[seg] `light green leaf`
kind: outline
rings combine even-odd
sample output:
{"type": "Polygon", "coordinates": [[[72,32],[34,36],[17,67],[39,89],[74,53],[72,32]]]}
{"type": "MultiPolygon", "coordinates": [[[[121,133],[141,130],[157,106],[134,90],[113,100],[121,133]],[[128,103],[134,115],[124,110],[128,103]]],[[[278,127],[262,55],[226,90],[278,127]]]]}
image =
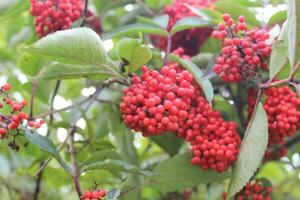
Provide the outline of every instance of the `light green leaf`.
{"type": "Polygon", "coordinates": [[[108,78],[112,76],[108,71],[104,70],[97,66],[81,65],[74,65],[57,63],[53,65],[49,66],[40,74],[31,78],[33,80],[37,79],[48,80],[60,80],[67,79],[86,78],[99,78],[103,79],[108,78]]]}
{"type": "Polygon", "coordinates": [[[172,54],[168,56],[170,60],[178,63],[192,74],[196,81],[201,87],[204,93],[207,100],[207,101],[211,102],[213,99],[214,95],[214,91],[213,87],[211,83],[208,79],[204,79],[203,76],[204,75],[200,68],[197,67],[194,63],[189,60],[184,60],[173,54],[172,54]]]}
{"type": "Polygon", "coordinates": [[[265,153],[267,147],[268,139],[268,122],[266,113],[261,103],[259,103],[257,109],[253,114],[252,118],[249,123],[242,143],[238,160],[234,169],[231,181],[228,190],[227,195],[227,199],[234,196],[238,192],[243,188],[253,175],[257,169],[265,153]]]}
{"type": "Polygon", "coordinates": [[[141,16],[138,16],[138,22],[152,25],[160,27],[164,29],[166,29],[168,25],[169,21],[169,16],[167,15],[160,15],[162,16],[158,16],[152,19],[141,16]]]}
{"type": "Polygon", "coordinates": [[[140,40],[138,39],[125,38],[118,42],[116,46],[116,50],[119,58],[122,60],[126,59],[126,62],[129,62],[128,67],[128,72],[133,72],[137,70],[146,63],[151,60],[152,56],[152,54],[150,48],[142,44],[140,40]]]}
{"type": "Polygon", "coordinates": [[[105,64],[107,59],[107,54],[102,41],[98,34],[92,30],[88,28],[75,28],[67,30],[58,31],[43,38],[31,45],[26,48],[27,51],[41,56],[45,56],[51,60],[71,64],[91,64],[89,65],[105,64]]]}
{"type": "Polygon", "coordinates": [[[215,5],[216,6],[216,10],[222,13],[229,13],[232,17],[233,19],[237,20],[240,15],[241,15],[245,16],[246,20],[247,23],[254,26],[260,26],[260,22],[255,18],[255,14],[253,13],[248,9],[244,6],[240,4],[233,3],[232,1],[217,1],[215,5]]]}
{"type": "Polygon", "coordinates": [[[287,10],[282,10],[284,11],[280,11],[276,13],[269,19],[268,24],[269,26],[270,24],[270,26],[275,24],[284,22],[287,18],[287,10]]]}
{"type": "Polygon", "coordinates": [[[203,19],[199,17],[187,17],[189,18],[184,18],[176,22],[176,23],[172,28],[170,33],[173,35],[176,33],[184,30],[193,28],[206,27],[212,26],[213,24],[210,20],[206,19],[203,19]]]}
{"type": "Polygon", "coordinates": [[[270,59],[269,71],[270,79],[273,79],[286,65],[287,67],[288,59],[288,51],[287,42],[288,44],[287,37],[287,28],[286,23],[284,23],[280,34],[277,40],[273,43],[273,47],[270,59]]]}
{"type": "Polygon", "coordinates": [[[116,37],[124,36],[132,34],[136,34],[140,32],[140,33],[147,34],[154,34],[167,36],[167,32],[162,28],[158,26],[144,23],[135,23],[137,24],[132,24],[116,28],[113,31],[103,35],[103,39],[105,40],[110,39],[116,37]]]}
{"type": "Polygon", "coordinates": [[[153,170],[154,174],[150,179],[151,184],[150,186],[162,192],[168,192],[175,191],[187,188],[196,186],[202,183],[219,182],[229,177],[230,173],[229,172],[219,173],[215,171],[209,170],[203,170],[197,166],[191,164],[190,161],[192,158],[191,154],[186,153],[186,154],[177,155],[165,161],[158,164],[153,170]]]}
{"type": "Polygon", "coordinates": [[[292,68],[295,68],[298,63],[299,66],[300,56],[300,11],[299,13],[300,7],[300,1],[298,0],[290,0],[288,3],[288,28],[287,26],[288,32],[288,41],[289,57],[290,63],[292,68]]]}
{"type": "Polygon", "coordinates": [[[42,57],[30,54],[26,52],[21,56],[21,58],[19,60],[19,64],[20,68],[25,74],[33,76],[37,74],[40,68],[44,65],[45,61],[43,61],[42,57]]]}
{"type": "Polygon", "coordinates": [[[33,144],[40,148],[42,150],[48,153],[56,159],[61,165],[68,174],[69,172],[70,174],[71,170],[63,160],[59,154],[52,141],[45,137],[40,135],[37,133],[31,133],[33,132],[24,127],[23,129],[25,133],[25,137],[33,144]]]}
{"type": "Polygon", "coordinates": [[[192,12],[199,16],[203,19],[211,21],[214,24],[218,24],[218,23],[223,21],[222,18],[222,14],[219,12],[211,9],[205,8],[198,8],[191,6],[187,4],[185,4],[192,12]]]}

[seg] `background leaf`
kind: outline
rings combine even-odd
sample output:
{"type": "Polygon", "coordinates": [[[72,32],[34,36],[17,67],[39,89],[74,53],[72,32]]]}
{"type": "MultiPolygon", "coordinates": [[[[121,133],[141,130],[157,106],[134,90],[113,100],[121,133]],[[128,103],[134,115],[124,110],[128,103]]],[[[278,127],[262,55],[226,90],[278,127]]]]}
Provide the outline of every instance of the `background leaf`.
{"type": "Polygon", "coordinates": [[[188,29],[192,28],[207,27],[211,26],[213,24],[207,19],[203,19],[199,17],[187,17],[189,18],[184,18],[176,22],[174,26],[172,28],[170,33],[173,35],[178,32],[188,29]]]}
{"type": "Polygon", "coordinates": [[[248,125],[241,147],[239,157],[233,172],[230,184],[228,190],[227,195],[227,199],[233,196],[242,189],[254,174],[258,167],[265,153],[268,141],[268,122],[266,113],[261,103],[260,102],[256,110],[253,114],[252,119],[248,125]]]}

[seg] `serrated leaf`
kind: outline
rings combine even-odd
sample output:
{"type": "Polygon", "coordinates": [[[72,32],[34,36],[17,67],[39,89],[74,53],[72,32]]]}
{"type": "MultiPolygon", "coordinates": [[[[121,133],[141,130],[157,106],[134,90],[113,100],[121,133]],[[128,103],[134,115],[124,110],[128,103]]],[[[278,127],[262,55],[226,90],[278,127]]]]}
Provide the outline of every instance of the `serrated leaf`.
{"type": "Polygon", "coordinates": [[[98,34],[91,29],[83,27],[84,28],[76,28],[67,30],[59,31],[44,37],[35,43],[27,47],[26,49],[29,53],[33,53],[41,56],[45,56],[51,60],[69,64],[91,64],[89,65],[105,64],[107,59],[107,54],[102,41],[98,34]]]}
{"type": "Polygon", "coordinates": [[[254,26],[260,26],[260,22],[255,18],[255,14],[253,13],[248,9],[244,6],[240,4],[233,3],[232,1],[217,1],[215,5],[216,6],[216,10],[222,13],[229,13],[232,17],[232,18],[236,20],[241,15],[245,16],[247,24],[250,24],[254,26]]]}
{"type": "Polygon", "coordinates": [[[81,168],[81,173],[92,170],[103,169],[114,172],[114,171],[121,172],[131,173],[132,174],[147,175],[147,173],[143,171],[136,166],[125,162],[120,160],[117,160],[107,159],[103,161],[98,161],[87,165],[83,165],[81,168]]]}
{"type": "Polygon", "coordinates": [[[48,153],[56,159],[68,174],[69,172],[70,174],[71,170],[63,160],[59,154],[52,141],[47,138],[36,133],[32,133],[31,131],[26,128],[23,128],[24,132],[25,132],[25,136],[29,142],[30,141],[33,144],[40,148],[42,150],[48,153]]]}
{"type": "Polygon", "coordinates": [[[142,44],[141,43],[139,39],[136,39],[126,38],[119,41],[120,42],[116,45],[116,49],[118,56],[121,60],[125,59],[129,62],[128,67],[128,72],[133,72],[137,70],[146,63],[151,60],[152,56],[152,52],[151,52],[150,48],[142,44]]]}
{"type": "Polygon", "coordinates": [[[295,68],[298,63],[299,66],[300,58],[300,11],[299,13],[300,7],[300,1],[296,0],[290,0],[288,3],[288,28],[287,26],[288,32],[288,43],[289,55],[290,63],[292,68],[295,68]]]}
{"type": "Polygon", "coordinates": [[[121,190],[120,192],[120,189],[112,189],[107,192],[106,200],[116,200],[119,198],[117,198],[120,194],[121,190]]]}
{"type": "Polygon", "coordinates": [[[204,79],[203,77],[204,73],[192,62],[190,60],[186,60],[182,59],[177,56],[173,54],[172,54],[168,56],[170,60],[178,63],[192,74],[198,84],[199,84],[203,91],[207,100],[207,101],[211,102],[213,99],[214,95],[214,91],[213,87],[211,83],[208,79],[204,79]]]}
{"type": "Polygon", "coordinates": [[[272,79],[285,67],[288,62],[288,51],[287,42],[288,44],[287,38],[287,34],[286,23],[285,23],[282,28],[281,32],[278,38],[274,43],[270,58],[270,62],[269,71],[270,79],[272,79]]]}
{"type": "Polygon", "coordinates": [[[227,194],[227,199],[234,196],[238,192],[243,188],[253,175],[257,169],[265,153],[267,147],[268,139],[268,121],[266,113],[261,103],[259,103],[256,110],[253,114],[252,118],[249,123],[242,143],[238,160],[233,171],[232,177],[229,186],[227,194]]]}
{"type": "Polygon", "coordinates": [[[62,80],[67,79],[86,78],[99,78],[103,79],[108,78],[112,76],[108,71],[104,70],[97,66],[79,65],[71,65],[58,63],[53,65],[49,66],[40,74],[31,78],[33,80],[37,79],[48,80],[62,80]]]}
{"type": "Polygon", "coordinates": [[[220,173],[210,170],[202,170],[197,166],[190,164],[190,160],[192,159],[192,155],[188,153],[185,154],[177,155],[165,161],[160,163],[155,167],[153,171],[153,175],[150,179],[151,184],[150,186],[162,192],[168,192],[175,191],[187,188],[196,186],[202,183],[219,182],[229,177],[231,173],[227,172],[220,173]]]}
{"type": "Polygon", "coordinates": [[[105,40],[110,39],[116,37],[124,36],[132,34],[136,34],[140,32],[140,33],[147,34],[154,34],[167,36],[167,32],[162,28],[158,26],[144,23],[135,23],[137,24],[132,24],[120,27],[119,27],[108,33],[103,35],[103,39],[105,40]]]}
{"type": "Polygon", "coordinates": [[[172,36],[173,35],[178,32],[188,29],[195,28],[204,27],[208,27],[213,25],[212,21],[211,21],[207,19],[203,19],[199,17],[186,17],[188,18],[184,18],[176,22],[176,23],[172,28],[170,32],[172,36]]]}

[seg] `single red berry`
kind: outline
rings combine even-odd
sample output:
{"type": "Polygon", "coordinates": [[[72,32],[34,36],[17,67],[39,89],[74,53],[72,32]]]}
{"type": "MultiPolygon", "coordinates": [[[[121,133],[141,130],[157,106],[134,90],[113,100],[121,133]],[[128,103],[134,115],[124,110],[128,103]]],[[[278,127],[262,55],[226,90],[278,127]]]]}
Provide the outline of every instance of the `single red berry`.
{"type": "Polygon", "coordinates": [[[3,85],[2,88],[4,91],[9,91],[11,88],[10,84],[7,83],[3,85]]]}
{"type": "Polygon", "coordinates": [[[106,196],[106,191],[104,190],[99,190],[99,196],[102,198],[106,196]]]}
{"type": "Polygon", "coordinates": [[[6,129],[4,128],[0,128],[0,135],[3,136],[6,134],[6,129]]]}

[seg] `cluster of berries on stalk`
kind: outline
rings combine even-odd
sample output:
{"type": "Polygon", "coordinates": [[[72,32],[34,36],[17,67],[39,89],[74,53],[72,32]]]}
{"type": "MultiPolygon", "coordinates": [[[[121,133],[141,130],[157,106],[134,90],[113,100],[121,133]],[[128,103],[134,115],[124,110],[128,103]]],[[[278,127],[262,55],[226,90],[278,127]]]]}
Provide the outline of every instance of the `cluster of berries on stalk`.
{"type": "MultiPolygon", "coordinates": [[[[236,200],[271,200],[272,187],[266,187],[258,180],[257,180],[253,182],[248,182],[245,187],[236,194],[235,197],[236,200]]],[[[226,198],[226,193],[223,193],[223,199],[225,200],[226,198]]]]}
{"type": "Polygon", "coordinates": [[[185,120],[188,115],[188,110],[190,106],[191,99],[195,93],[195,87],[190,83],[193,81],[193,77],[187,70],[183,70],[177,63],[169,63],[160,70],[150,70],[145,66],[142,67],[142,73],[141,77],[133,76],[130,87],[125,91],[125,95],[122,97],[121,108],[122,116],[124,120],[125,124],[136,131],[141,131],[144,136],[157,135],[170,131],[178,131],[180,122],[185,120]]]}
{"type": "MultiPolygon", "coordinates": [[[[206,28],[195,28],[179,32],[172,36],[172,51],[180,47],[184,48],[186,54],[190,56],[195,55],[198,53],[201,46],[206,40],[210,35],[212,31],[212,28],[204,27],[206,28]]],[[[180,20],[187,17],[195,17],[196,15],[188,6],[188,5],[195,8],[205,8],[210,7],[214,4],[214,0],[174,0],[171,5],[165,7],[163,13],[168,15],[170,17],[167,29],[169,32],[175,24],[180,20]]],[[[154,42],[157,47],[163,49],[167,48],[167,38],[160,36],[153,36],[154,42]]]]}
{"type": "MultiPolygon", "coordinates": [[[[287,137],[293,136],[300,128],[300,98],[298,98],[296,93],[292,89],[287,86],[280,86],[276,87],[272,87],[265,90],[264,93],[265,97],[264,108],[267,114],[268,120],[269,139],[268,148],[266,155],[266,160],[275,159],[281,157],[287,154],[287,148],[283,147],[284,141],[287,137]],[[273,152],[274,149],[278,149],[278,152],[273,152]]],[[[252,87],[248,92],[248,111],[249,115],[252,115],[254,105],[256,100],[257,92],[252,87]]]]}
{"type": "MultiPolygon", "coordinates": [[[[236,124],[233,122],[225,122],[220,113],[213,110],[208,101],[204,98],[201,90],[190,73],[182,68],[178,63],[169,63],[158,71],[156,70],[149,70],[146,66],[142,67],[143,72],[141,76],[133,76],[131,80],[131,86],[125,90],[125,94],[122,98],[120,107],[123,119],[125,124],[136,131],[140,131],[145,136],[149,136],[163,134],[170,131],[177,132],[179,136],[190,142],[194,156],[191,162],[196,165],[204,169],[212,169],[219,172],[226,171],[237,159],[239,148],[241,142],[240,137],[236,130],[236,124]]],[[[183,57],[188,58],[188,56],[183,56],[184,50],[181,48],[173,52],[183,57]]]]}
{"type": "Polygon", "coordinates": [[[24,121],[27,121],[29,126],[33,128],[40,128],[42,124],[46,123],[43,119],[38,121],[34,120],[29,120],[28,116],[23,110],[27,103],[24,99],[20,102],[15,101],[10,98],[8,93],[11,88],[10,84],[6,83],[0,89],[0,95],[4,95],[3,102],[0,102],[0,111],[3,110],[0,114],[0,138],[2,139],[6,137],[9,132],[9,131],[18,130],[20,126],[21,125],[22,125],[24,121]],[[5,111],[9,113],[5,114],[4,113],[5,111]]]}
{"type": "Polygon", "coordinates": [[[107,194],[106,190],[100,189],[98,190],[89,190],[85,191],[85,192],[81,197],[80,199],[83,200],[101,200],[105,199],[107,194]]]}
{"type": "Polygon", "coordinates": [[[39,37],[42,37],[50,33],[54,32],[58,30],[62,30],[70,28],[73,22],[79,19],[81,15],[83,8],[83,0],[42,0],[44,1],[38,0],[30,0],[31,6],[30,12],[35,18],[36,31],[39,37]]]}
{"type": "Polygon", "coordinates": [[[251,81],[259,79],[259,70],[263,70],[267,69],[267,62],[271,52],[271,47],[265,42],[269,38],[269,34],[264,30],[253,28],[255,29],[249,29],[247,25],[243,16],[239,16],[239,22],[235,23],[229,14],[224,14],[223,19],[225,23],[221,23],[217,26],[217,30],[213,31],[212,36],[213,38],[221,40],[221,53],[216,59],[216,63],[214,66],[214,70],[216,74],[220,76],[223,81],[228,82],[234,83],[238,83],[242,81],[251,81]]]}
{"type": "Polygon", "coordinates": [[[211,106],[204,97],[200,96],[194,102],[196,106],[191,108],[187,120],[181,124],[178,133],[179,136],[184,138],[189,141],[192,147],[192,151],[194,156],[190,163],[200,166],[203,169],[212,169],[221,172],[225,171],[234,164],[238,157],[239,149],[241,142],[240,136],[236,130],[237,126],[235,122],[228,122],[224,120],[219,112],[212,109],[211,106]]]}

